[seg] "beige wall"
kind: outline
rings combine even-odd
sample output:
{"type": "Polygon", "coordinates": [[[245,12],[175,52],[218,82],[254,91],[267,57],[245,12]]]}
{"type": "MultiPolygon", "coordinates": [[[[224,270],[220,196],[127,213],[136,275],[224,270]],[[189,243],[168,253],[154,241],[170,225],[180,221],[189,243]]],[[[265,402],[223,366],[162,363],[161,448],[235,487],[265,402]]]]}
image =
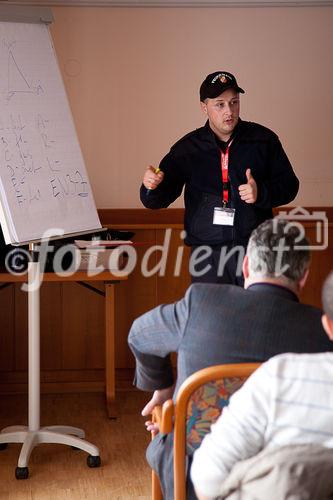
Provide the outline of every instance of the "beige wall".
{"type": "MultiPolygon", "coordinates": [[[[301,181],[301,189],[295,203],[303,205],[332,205],[333,170],[332,163],[333,68],[332,63],[333,35],[333,8],[123,8],[53,7],[54,21],[51,31],[98,208],[140,208],[138,189],[146,164],[157,164],[175,140],[204,122],[199,109],[198,88],[207,73],[221,69],[234,72],[246,93],[242,98],[241,118],[259,122],[274,129],[279,135],[301,181]]],[[[183,206],[179,199],[173,206],[183,206]]]]}

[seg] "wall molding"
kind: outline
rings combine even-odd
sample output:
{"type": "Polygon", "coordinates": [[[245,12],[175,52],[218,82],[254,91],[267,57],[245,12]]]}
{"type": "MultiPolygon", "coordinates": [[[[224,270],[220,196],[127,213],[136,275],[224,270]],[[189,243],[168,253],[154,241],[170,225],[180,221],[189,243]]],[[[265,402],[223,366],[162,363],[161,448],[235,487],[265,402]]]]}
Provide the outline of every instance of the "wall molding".
{"type": "Polygon", "coordinates": [[[172,7],[187,7],[191,8],[196,7],[283,7],[322,7],[333,6],[333,0],[52,0],[2,0],[2,4],[13,5],[48,6],[64,6],[68,7],[72,6],[85,7],[172,7]]]}
{"type": "MultiPolygon", "coordinates": [[[[129,228],[137,226],[167,227],[174,226],[182,227],[184,214],[184,209],[180,208],[173,208],[154,210],[150,210],[145,208],[135,209],[113,209],[99,209],[98,212],[102,225],[106,225],[115,228],[119,227],[124,228],[129,228]]],[[[327,218],[329,223],[333,223],[333,207],[303,207],[311,214],[318,212],[325,212],[327,218]]],[[[274,210],[275,215],[280,211],[285,211],[289,212],[295,209],[295,207],[291,207],[280,207],[274,210]]]]}

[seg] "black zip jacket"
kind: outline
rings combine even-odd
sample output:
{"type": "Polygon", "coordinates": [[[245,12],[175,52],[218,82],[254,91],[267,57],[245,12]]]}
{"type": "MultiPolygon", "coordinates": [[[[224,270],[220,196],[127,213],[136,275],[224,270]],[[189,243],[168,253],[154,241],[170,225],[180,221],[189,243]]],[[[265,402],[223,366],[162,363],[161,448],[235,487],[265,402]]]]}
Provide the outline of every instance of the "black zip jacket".
{"type": "Polygon", "coordinates": [[[227,207],[236,208],[234,226],[213,225],[213,216],[214,208],[223,206],[222,192],[221,153],[214,134],[208,124],[186,135],[171,147],[170,151],[161,161],[160,168],[164,173],[164,179],[156,189],[149,191],[142,185],[140,192],[141,201],[146,208],[156,209],[167,207],[181,195],[184,185],[185,216],[184,225],[186,232],[185,243],[192,246],[200,245],[219,246],[226,245],[230,246],[239,245],[245,246],[253,229],[265,220],[272,217],[272,208],[288,203],[294,199],[298,192],[299,182],[276,134],[267,128],[258,124],[239,120],[229,152],[229,201],[227,207]],[[245,171],[249,168],[257,184],[258,192],[257,201],[252,205],[241,200],[238,190],[239,185],[247,183],[245,171]]]}

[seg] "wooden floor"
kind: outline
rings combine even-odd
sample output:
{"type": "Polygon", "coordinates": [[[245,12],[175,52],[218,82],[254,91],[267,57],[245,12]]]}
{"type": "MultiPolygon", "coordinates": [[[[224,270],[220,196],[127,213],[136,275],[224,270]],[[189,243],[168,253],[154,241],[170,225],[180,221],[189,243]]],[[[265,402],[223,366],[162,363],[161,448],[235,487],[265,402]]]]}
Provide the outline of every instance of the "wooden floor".
{"type": "MultiPolygon", "coordinates": [[[[145,459],[145,450],[150,438],[143,425],[144,419],[140,415],[140,411],[148,399],[147,394],[132,390],[119,392],[116,397],[119,402],[120,414],[117,420],[109,420],[106,415],[103,394],[89,394],[43,395],[41,402],[41,425],[70,425],[83,428],[86,433],[86,439],[99,447],[102,463],[101,468],[91,469],[86,465],[87,454],[62,445],[43,444],[36,447],[31,455],[29,463],[29,480],[16,480],[14,476],[21,445],[12,443],[6,450],[0,452],[0,500],[73,500],[94,499],[103,500],[150,499],[150,472],[145,459]]],[[[25,425],[27,421],[27,397],[15,396],[0,396],[0,429],[10,425],[25,425]]]]}

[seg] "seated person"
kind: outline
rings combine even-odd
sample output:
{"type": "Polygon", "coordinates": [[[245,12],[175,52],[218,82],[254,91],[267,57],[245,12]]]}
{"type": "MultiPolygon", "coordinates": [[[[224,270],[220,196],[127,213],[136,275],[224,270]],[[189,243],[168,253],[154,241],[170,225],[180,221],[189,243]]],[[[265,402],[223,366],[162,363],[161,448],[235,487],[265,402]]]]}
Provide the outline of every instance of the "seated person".
{"type": "MultiPolygon", "coordinates": [[[[216,498],[250,498],[263,499],[308,498],[312,500],[332,498],[333,494],[333,428],[332,424],[333,410],[333,352],[313,354],[285,354],[274,357],[262,365],[231,398],[229,405],[211,428],[211,433],[204,438],[199,449],[194,454],[191,475],[199,500],[205,500],[216,498]],[[287,472],[288,481],[284,478],[287,472]]],[[[323,302],[324,314],[322,318],[323,325],[331,342],[333,338],[333,272],[323,286],[323,302]]]]}
{"type": "MultiPolygon", "coordinates": [[[[307,278],[310,259],[307,240],[301,235],[298,227],[280,219],[266,220],[252,232],[243,264],[244,289],[235,285],[195,284],[189,287],[184,298],[173,304],[159,306],[135,320],[130,331],[128,341],[136,359],[135,385],[145,391],[154,391],[152,398],[141,412],[143,416],[149,415],[155,406],[176,395],[179,387],[186,378],[197,370],[216,364],[264,361],[275,355],[289,351],[301,353],[324,352],[333,348],[321,326],[321,310],[299,302],[298,295],[307,278]],[[175,388],[170,352],[178,352],[177,377],[175,388]]],[[[173,481],[172,434],[165,435],[158,434],[148,446],[147,459],[160,478],[164,499],[173,500],[173,481]]],[[[155,428],[149,420],[146,424],[149,431],[155,428]]],[[[196,498],[190,491],[188,498],[196,498]]]]}

